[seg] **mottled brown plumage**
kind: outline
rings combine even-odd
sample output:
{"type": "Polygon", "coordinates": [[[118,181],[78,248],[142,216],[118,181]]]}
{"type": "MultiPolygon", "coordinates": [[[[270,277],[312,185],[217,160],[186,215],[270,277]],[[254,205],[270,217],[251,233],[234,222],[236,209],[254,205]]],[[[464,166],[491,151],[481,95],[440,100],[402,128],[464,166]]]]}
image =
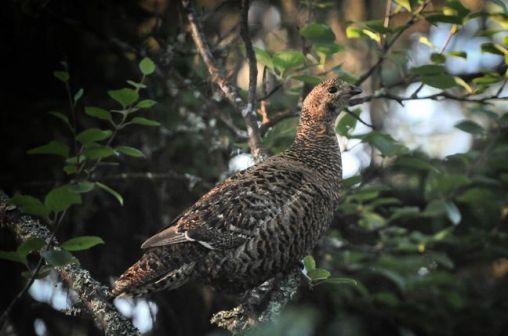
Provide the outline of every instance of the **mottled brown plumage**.
{"type": "Polygon", "coordinates": [[[291,268],[312,249],[329,225],[334,210],[340,198],[341,166],[340,152],[334,129],[334,122],[339,112],[359,90],[339,79],[332,79],[324,82],[315,87],[305,99],[294,143],[285,151],[233,176],[216,186],[176,219],[166,228],[143,243],[144,255],[115,282],[113,290],[114,295],[127,294],[138,295],[165,289],[175,289],[190,280],[198,280],[220,289],[239,291],[250,289],[291,268]]]}

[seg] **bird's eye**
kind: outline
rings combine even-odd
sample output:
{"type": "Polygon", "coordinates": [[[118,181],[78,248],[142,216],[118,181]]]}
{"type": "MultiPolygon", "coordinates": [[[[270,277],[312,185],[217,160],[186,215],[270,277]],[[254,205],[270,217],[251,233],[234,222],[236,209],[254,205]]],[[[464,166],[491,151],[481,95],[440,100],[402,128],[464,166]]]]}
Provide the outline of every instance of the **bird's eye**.
{"type": "Polygon", "coordinates": [[[330,93],[335,93],[339,90],[337,88],[333,86],[333,87],[328,88],[327,92],[328,91],[330,93]]]}

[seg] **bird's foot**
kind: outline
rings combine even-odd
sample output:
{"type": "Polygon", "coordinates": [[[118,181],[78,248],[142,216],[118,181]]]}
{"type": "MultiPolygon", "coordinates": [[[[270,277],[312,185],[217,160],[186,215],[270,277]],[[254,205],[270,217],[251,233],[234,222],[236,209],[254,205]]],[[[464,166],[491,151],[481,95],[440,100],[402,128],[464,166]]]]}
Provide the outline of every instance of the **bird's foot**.
{"type": "Polygon", "coordinates": [[[256,315],[248,308],[242,304],[230,310],[221,311],[213,315],[210,321],[211,323],[228,330],[232,333],[235,334],[256,325],[257,321],[256,315]]]}

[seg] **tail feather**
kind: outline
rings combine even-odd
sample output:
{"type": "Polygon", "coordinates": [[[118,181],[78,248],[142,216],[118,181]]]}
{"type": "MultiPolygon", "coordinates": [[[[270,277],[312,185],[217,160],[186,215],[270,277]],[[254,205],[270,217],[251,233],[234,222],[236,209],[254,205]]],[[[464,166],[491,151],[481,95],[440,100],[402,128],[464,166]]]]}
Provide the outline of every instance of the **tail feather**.
{"type": "Polygon", "coordinates": [[[195,262],[191,262],[177,265],[168,258],[164,257],[157,248],[146,252],[139,261],[133,265],[116,280],[113,286],[112,292],[115,297],[123,294],[137,296],[166,289],[174,289],[179,287],[186,283],[191,277],[193,273],[195,262]]]}

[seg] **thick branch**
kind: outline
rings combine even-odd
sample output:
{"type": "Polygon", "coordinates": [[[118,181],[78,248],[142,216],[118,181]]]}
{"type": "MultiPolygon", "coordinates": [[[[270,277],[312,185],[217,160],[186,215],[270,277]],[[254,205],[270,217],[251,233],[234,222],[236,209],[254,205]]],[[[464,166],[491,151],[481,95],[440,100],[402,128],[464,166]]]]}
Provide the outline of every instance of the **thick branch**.
{"type": "Polygon", "coordinates": [[[255,89],[257,76],[257,65],[254,53],[248,32],[247,11],[248,13],[248,1],[242,1],[241,34],[245,44],[249,63],[250,76],[249,77],[249,96],[247,104],[241,97],[238,88],[228,81],[224,74],[223,69],[219,68],[208,43],[200,20],[192,3],[190,0],[182,0],[183,7],[187,14],[193,40],[211,76],[212,81],[219,86],[225,96],[235,108],[235,109],[241,113],[247,128],[248,140],[249,146],[252,154],[256,160],[261,160],[266,157],[258,127],[255,107],[256,99],[255,89]]]}
{"type": "MultiPolygon", "coordinates": [[[[104,331],[106,335],[139,335],[139,333],[132,323],[121,315],[107,298],[107,288],[91,277],[90,273],[79,266],[75,264],[71,264],[55,268],[67,285],[76,292],[82,304],[90,314],[99,328],[104,331]]],[[[0,191],[0,226],[8,229],[15,233],[17,239],[22,242],[32,238],[40,238],[46,241],[50,240],[52,235],[48,229],[37,220],[29,216],[24,215],[19,211],[8,204],[9,199],[6,194],[0,191]]],[[[58,246],[58,242],[53,237],[52,246],[58,246]]]]}

